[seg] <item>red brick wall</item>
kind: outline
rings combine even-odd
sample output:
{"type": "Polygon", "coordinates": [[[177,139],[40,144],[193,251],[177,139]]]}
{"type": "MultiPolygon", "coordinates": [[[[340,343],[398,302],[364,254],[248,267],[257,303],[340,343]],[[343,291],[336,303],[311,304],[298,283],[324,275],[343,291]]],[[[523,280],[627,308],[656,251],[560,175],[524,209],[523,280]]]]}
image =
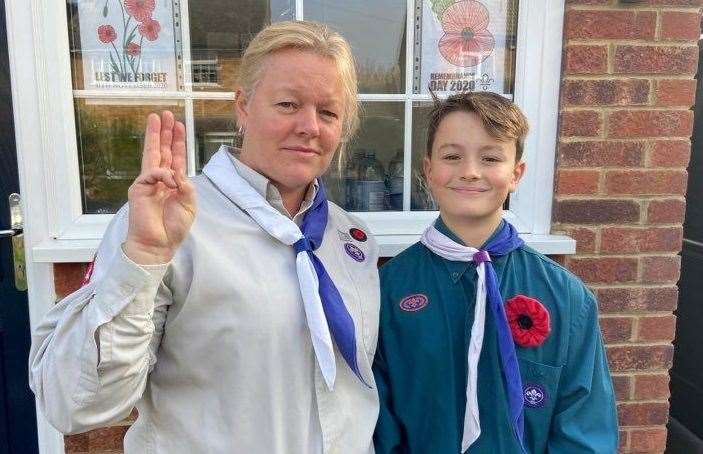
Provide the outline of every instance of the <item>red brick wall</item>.
{"type": "MultiPolygon", "coordinates": [[[[567,0],[564,36],[564,56],[557,169],[553,218],[555,232],[566,232],[578,241],[577,254],[561,260],[587,282],[600,300],[601,323],[618,397],[622,453],[659,453],[664,451],[668,410],[668,370],[672,362],[675,320],[672,312],[676,305],[683,217],[687,165],[689,157],[695,84],[693,77],[697,68],[700,0],[644,0],[638,7],[615,0],[567,0]]],[[[121,451],[121,440],[132,416],[124,424],[66,438],[66,453],[104,453],[121,451]]],[[[79,285],[85,267],[81,264],[55,265],[57,295],[64,296],[79,285]]]]}
{"type": "Polygon", "coordinates": [[[555,231],[564,231],[578,240],[577,254],[565,258],[565,264],[589,284],[599,298],[602,328],[618,400],[622,453],[660,453],[665,449],[669,390],[668,370],[672,362],[675,319],[672,313],[676,305],[684,206],[693,117],[690,107],[694,102],[701,0],[644,0],[635,4],[614,0],[566,0],[558,158],[553,217],[555,231]]]}

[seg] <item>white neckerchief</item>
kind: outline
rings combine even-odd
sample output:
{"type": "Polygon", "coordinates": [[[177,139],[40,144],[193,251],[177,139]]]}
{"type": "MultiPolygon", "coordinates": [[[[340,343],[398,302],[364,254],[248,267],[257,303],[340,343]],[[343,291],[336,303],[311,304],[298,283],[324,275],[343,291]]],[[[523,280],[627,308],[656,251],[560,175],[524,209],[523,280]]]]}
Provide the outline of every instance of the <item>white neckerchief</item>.
{"type": "MultiPolygon", "coordinates": [[[[487,291],[485,275],[485,263],[480,263],[477,267],[477,276],[475,306],[474,311],[474,319],[471,331],[468,353],[468,371],[466,395],[466,405],[462,441],[462,452],[466,451],[472,443],[476,441],[481,434],[477,391],[477,382],[478,364],[481,352],[484,335],[487,291]]],[[[443,258],[451,261],[472,262],[474,255],[480,250],[459,244],[437,230],[434,225],[430,225],[424,232],[420,240],[429,250],[443,258]]]]}
{"type": "MultiPolygon", "coordinates": [[[[255,190],[247,181],[238,174],[225,148],[220,148],[203,169],[203,173],[215,184],[222,193],[250,216],[264,231],[290,247],[304,236],[299,227],[290,219],[271,206],[262,195],[255,190]]],[[[312,262],[305,250],[296,255],[296,268],[308,326],[317,362],[329,390],[333,389],[336,376],[336,361],[331,336],[319,293],[319,281],[312,262]]]]}

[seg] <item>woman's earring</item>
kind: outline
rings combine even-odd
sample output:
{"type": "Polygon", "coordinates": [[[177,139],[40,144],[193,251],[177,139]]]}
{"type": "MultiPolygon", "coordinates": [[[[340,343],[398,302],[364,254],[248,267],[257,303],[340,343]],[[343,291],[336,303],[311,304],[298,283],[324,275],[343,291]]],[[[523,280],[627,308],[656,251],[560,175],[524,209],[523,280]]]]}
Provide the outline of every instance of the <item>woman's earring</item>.
{"type": "Polygon", "coordinates": [[[234,143],[234,147],[239,148],[243,147],[242,146],[244,137],[245,129],[243,125],[240,125],[236,133],[235,132],[234,143]]]}

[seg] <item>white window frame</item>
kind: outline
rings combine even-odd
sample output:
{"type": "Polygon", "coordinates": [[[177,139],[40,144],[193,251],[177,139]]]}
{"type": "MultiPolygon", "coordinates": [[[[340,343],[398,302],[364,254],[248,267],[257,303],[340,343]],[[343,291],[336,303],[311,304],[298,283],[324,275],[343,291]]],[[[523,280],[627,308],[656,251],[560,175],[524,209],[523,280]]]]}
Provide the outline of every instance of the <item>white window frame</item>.
{"type": "MultiPolygon", "coordinates": [[[[90,260],[111,216],[82,213],[79,167],[74,118],[74,98],[105,97],[115,98],[154,97],[181,101],[184,105],[189,152],[188,169],[191,175],[195,170],[193,103],[195,99],[233,99],[233,93],[201,92],[192,90],[192,84],[186,83],[184,91],[160,93],[129,91],[122,92],[71,91],[72,82],[65,6],[63,2],[48,2],[35,18],[43,27],[34,27],[34,40],[41,45],[36,50],[44,54],[44,60],[38,62],[37,85],[41,93],[53,95],[42,97],[42,116],[44,143],[53,145],[45,149],[44,163],[49,237],[34,249],[35,260],[54,262],[77,262],[90,260]],[[46,68],[55,68],[49,77],[46,68]]],[[[567,237],[550,235],[553,180],[556,141],[562,43],[563,0],[521,0],[519,10],[514,100],[525,112],[530,122],[532,131],[526,141],[524,157],[528,170],[516,193],[512,196],[507,218],[514,223],[528,243],[545,253],[573,253],[576,244],[567,237]]],[[[394,255],[417,239],[424,228],[437,216],[436,212],[406,212],[366,212],[360,214],[379,241],[383,255],[394,255]]],[[[411,173],[412,103],[430,99],[428,95],[412,94],[412,71],[406,69],[405,94],[361,94],[358,100],[370,102],[394,101],[405,103],[404,141],[405,157],[405,176],[411,173]]],[[[406,68],[412,68],[416,0],[407,0],[406,68]]],[[[190,45],[188,33],[183,33],[184,80],[190,81],[190,45]]],[[[182,30],[189,30],[187,2],[181,3],[182,30]]],[[[405,178],[404,207],[407,211],[410,204],[410,178],[405,178]]],[[[296,18],[303,18],[303,0],[296,0],[296,18]]]]}

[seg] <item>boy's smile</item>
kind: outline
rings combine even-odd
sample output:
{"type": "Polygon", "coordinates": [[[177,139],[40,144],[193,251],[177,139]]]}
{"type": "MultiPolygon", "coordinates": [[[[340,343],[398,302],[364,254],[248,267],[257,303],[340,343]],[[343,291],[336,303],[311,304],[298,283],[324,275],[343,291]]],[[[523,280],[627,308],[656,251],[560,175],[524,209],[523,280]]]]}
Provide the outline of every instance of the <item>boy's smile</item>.
{"type": "Polygon", "coordinates": [[[489,135],[477,114],[457,111],[447,115],[439,125],[432,146],[432,153],[430,157],[426,157],[423,164],[429,187],[440,209],[443,219],[450,224],[468,224],[474,227],[488,228],[497,226],[502,216],[502,207],[509,193],[514,191],[525,169],[525,164],[521,161],[516,163],[516,147],[514,141],[500,141],[489,135]]]}

